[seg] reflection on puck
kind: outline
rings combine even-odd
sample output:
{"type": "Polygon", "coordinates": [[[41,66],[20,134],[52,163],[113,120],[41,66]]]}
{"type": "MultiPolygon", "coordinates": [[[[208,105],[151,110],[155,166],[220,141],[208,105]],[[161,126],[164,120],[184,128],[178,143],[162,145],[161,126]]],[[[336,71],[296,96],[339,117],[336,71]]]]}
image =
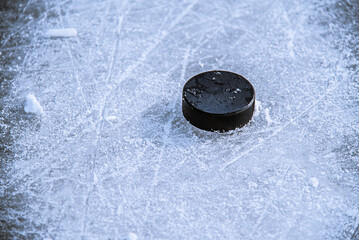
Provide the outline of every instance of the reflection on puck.
{"type": "Polygon", "coordinates": [[[240,75],[226,71],[209,71],[197,75],[188,80],[183,89],[182,102],[182,109],[184,117],[193,125],[201,129],[211,131],[229,131],[243,126],[249,122],[253,115],[255,103],[255,90],[250,82],[240,75]]]}

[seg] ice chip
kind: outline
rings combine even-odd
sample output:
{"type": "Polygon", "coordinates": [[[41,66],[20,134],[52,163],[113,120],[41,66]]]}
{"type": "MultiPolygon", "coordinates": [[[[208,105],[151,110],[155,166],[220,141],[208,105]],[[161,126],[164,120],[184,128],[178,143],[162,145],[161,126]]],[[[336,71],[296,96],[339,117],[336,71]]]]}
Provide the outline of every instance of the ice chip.
{"type": "Polygon", "coordinates": [[[42,107],[36,98],[35,95],[31,94],[28,94],[26,97],[26,101],[24,106],[24,110],[26,113],[39,114],[43,114],[43,109],[42,107]]]}

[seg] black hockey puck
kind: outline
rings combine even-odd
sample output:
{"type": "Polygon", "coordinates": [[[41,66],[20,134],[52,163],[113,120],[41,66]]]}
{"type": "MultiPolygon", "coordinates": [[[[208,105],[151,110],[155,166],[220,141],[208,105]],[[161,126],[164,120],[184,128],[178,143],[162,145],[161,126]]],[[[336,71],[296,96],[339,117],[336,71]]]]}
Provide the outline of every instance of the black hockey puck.
{"type": "Polygon", "coordinates": [[[182,109],[184,117],[194,126],[201,129],[211,131],[227,131],[242,127],[249,122],[253,115],[255,103],[255,91],[251,83],[241,75],[226,71],[209,71],[197,75],[188,80],[183,89],[182,102],[182,109]]]}

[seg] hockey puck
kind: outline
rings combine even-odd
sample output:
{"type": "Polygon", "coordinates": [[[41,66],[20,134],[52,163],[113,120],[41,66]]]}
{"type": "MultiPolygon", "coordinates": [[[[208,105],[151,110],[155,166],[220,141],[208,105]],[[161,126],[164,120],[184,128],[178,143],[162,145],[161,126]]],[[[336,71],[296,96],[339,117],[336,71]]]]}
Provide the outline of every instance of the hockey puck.
{"type": "Polygon", "coordinates": [[[182,100],[182,109],[184,117],[193,125],[198,128],[209,131],[227,131],[242,127],[250,121],[253,115],[255,103],[255,91],[251,83],[241,75],[226,71],[207,71],[199,74],[188,80],[183,89],[182,100]]]}

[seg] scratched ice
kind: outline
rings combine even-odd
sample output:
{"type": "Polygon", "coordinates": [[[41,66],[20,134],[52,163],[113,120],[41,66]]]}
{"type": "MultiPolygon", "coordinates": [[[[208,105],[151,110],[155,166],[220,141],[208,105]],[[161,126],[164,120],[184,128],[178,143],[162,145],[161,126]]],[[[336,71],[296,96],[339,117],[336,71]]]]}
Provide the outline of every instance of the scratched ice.
{"type": "Polygon", "coordinates": [[[358,1],[245,0],[241,1],[170,0],[106,1],[83,0],[75,1],[16,0],[2,1],[0,11],[1,44],[0,49],[1,72],[0,109],[1,159],[0,172],[0,239],[295,239],[357,239],[359,220],[359,73],[358,1]],[[213,68],[237,72],[250,80],[256,89],[257,107],[253,121],[242,129],[223,134],[200,131],[187,123],[181,114],[181,93],[183,85],[191,76],[213,68]],[[27,94],[33,94],[44,109],[42,114],[25,113],[24,106],[27,94]]]}

